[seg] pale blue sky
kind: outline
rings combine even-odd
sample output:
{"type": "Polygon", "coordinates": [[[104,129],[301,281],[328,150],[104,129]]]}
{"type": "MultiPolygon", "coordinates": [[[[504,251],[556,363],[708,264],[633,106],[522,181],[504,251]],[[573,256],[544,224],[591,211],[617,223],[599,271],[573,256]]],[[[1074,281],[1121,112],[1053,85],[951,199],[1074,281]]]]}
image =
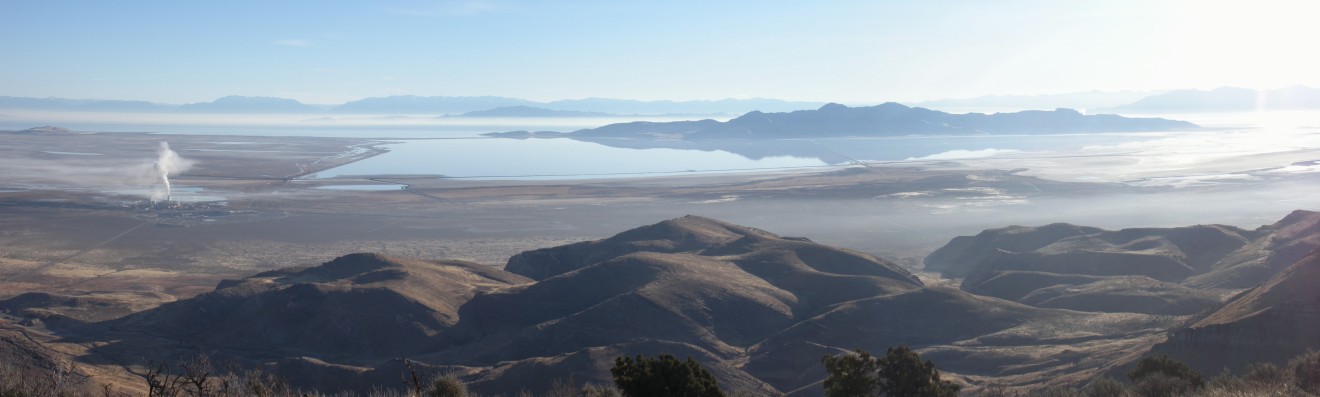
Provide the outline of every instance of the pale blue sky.
{"type": "Polygon", "coordinates": [[[168,103],[200,102],[226,95],[279,96],[311,103],[338,103],[366,97],[393,95],[495,95],[541,100],[593,97],[678,100],[759,97],[853,103],[919,100],[999,94],[1039,94],[1094,90],[1138,90],[1234,86],[1273,88],[1296,84],[1320,86],[1320,56],[1315,52],[1313,18],[1320,13],[1320,2],[1306,1],[881,1],[406,1],[46,1],[2,0],[0,10],[0,95],[18,96],[145,100],[168,103]]]}

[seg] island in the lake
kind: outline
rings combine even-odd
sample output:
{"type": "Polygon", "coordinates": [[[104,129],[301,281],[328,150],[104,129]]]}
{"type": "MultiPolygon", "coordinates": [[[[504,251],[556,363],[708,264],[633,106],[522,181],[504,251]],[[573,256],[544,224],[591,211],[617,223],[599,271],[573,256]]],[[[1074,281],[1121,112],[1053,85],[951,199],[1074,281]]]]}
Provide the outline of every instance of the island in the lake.
{"type": "Polygon", "coordinates": [[[851,107],[834,103],[826,104],[818,109],[778,113],[750,112],[725,122],[710,119],[693,121],[620,123],[566,133],[516,131],[484,134],[495,137],[519,138],[534,137],[613,138],[714,139],[751,139],[830,138],[916,135],[950,135],[1149,132],[1195,129],[1199,127],[1191,122],[1158,118],[1132,118],[1109,114],[1087,115],[1071,109],[1057,109],[1053,111],[1026,111],[988,114],[978,113],[954,114],[890,102],[870,107],[851,107]]]}

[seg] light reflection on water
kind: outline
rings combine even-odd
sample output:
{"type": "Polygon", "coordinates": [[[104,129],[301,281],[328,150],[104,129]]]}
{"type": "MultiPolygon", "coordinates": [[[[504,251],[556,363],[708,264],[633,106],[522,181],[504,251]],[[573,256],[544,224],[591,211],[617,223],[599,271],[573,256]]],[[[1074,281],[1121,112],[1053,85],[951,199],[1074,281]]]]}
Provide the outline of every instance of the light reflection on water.
{"type": "Polygon", "coordinates": [[[771,156],[754,160],[726,151],[703,151],[662,148],[646,149],[615,148],[599,144],[560,138],[523,140],[492,138],[410,140],[385,145],[389,153],[314,174],[313,178],[329,178],[360,175],[441,175],[458,178],[499,179],[503,178],[540,179],[666,174],[761,169],[784,169],[829,166],[821,159],[789,156],[771,156]]]}
{"type": "Polygon", "coordinates": [[[1138,186],[1199,186],[1229,183],[1242,178],[1225,178],[1220,175],[1245,170],[1255,173],[1303,173],[1317,170],[1305,161],[1320,160],[1320,133],[1294,128],[1264,128],[1256,129],[1158,133],[852,138],[820,139],[665,141],[626,139],[595,139],[589,142],[563,138],[543,139],[515,139],[485,138],[404,140],[387,144],[388,153],[312,175],[311,179],[374,175],[439,175],[455,178],[488,179],[582,179],[740,171],[799,169],[828,169],[857,165],[906,165],[933,168],[1025,169],[1024,174],[1059,180],[1122,183],[1138,186]]]}
{"type": "Polygon", "coordinates": [[[556,179],[603,178],[724,172],[802,169],[827,169],[866,163],[874,163],[990,157],[1001,154],[1082,148],[1091,145],[1115,144],[1143,138],[1132,134],[1093,134],[1084,135],[847,138],[827,139],[658,141],[623,139],[600,139],[589,142],[563,138],[543,139],[511,139],[489,138],[406,140],[385,144],[388,153],[314,174],[308,178],[327,178],[374,175],[441,175],[454,178],[489,179],[556,179]]]}
{"type": "Polygon", "coordinates": [[[329,185],[319,186],[314,189],[323,190],[337,190],[360,191],[386,191],[399,190],[403,189],[406,185],[386,184],[377,184],[373,185],[359,184],[353,184],[351,185],[329,185]]]}
{"type": "MultiPolygon", "coordinates": [[[[404,138],[385,145],[391,152],[319,173],[317,179],[361,175],[441,175],[458,178],[493,179],[546,179],[619,177],[804,168],[826,169],[860,163],[1028,170],[1023,174],[1058,180],[1115,182],[1142,185],[1196,185],[1226,183],[1224,176],[1248,169],[1274,175],[1320,172],[1306,161],[1320,160],[1311,154],[1320,148],[1320,112],[1269,112],[1265,113],[1207,113],[1144,116],[1188,120],[1208,128],[1204,131],[1174,133],[893,137],[826,139],[662,141],[596,139],[589,142],[566,139],[477,139],[480,133],[518,130],[567,132],[636,118],[478,119],[336,115],[220,115],[62,114],[64,126],[79,130],[144,131],[191,134],[404,138]]],[[[28,124],[20,113],[0,122],[28,124]]],[[[29,116],[43,120],[51,115],[43,113],[29,116]]],[[[262,148],[234,148],[239,151],[258,151],[262,148]]],[[[676,119],[648,118],[656,122],[676,119]]],[[[232,144],[250,143],[237,139],[232,144]]]]}

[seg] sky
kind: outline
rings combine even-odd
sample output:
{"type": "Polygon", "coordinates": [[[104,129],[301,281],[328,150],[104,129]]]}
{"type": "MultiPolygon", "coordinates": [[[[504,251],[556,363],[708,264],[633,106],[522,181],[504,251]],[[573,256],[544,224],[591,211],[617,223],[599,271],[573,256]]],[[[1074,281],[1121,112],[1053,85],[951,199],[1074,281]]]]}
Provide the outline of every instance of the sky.
{"type": "Polygon", "coordinates": [[[1296,85],[1320,86],[1320,53],[1314,50],[1313,16],[1320,15],[1320,1],[1065,1],[575,1],[464,0],[447,1],[74,1],[2,0],[0,14],[0,96],[143,100],[164,103],[202,102],[229,95],[285,97],[320,105],[388,95],[465,96],[495,95],[545,101],[591,97],[686,100],[754,97],[850,103],[927,100],[995,95],[1028,95],[1091,91],[1155,90],[1233,86],[1265,89],[1296,85]]]}

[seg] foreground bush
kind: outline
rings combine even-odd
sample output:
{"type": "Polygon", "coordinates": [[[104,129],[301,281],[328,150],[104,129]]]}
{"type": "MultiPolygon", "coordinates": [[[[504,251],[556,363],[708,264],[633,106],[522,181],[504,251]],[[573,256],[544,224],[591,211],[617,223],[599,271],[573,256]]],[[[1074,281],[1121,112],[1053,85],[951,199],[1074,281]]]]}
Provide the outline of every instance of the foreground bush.
{"type": "MultiPolygon", "coordinates": [[[[1158,396],[1201,397],[1320,397],[1320,353],[1310,352],[1294,358],[1283,368],[1270,364],[1252,364],[1239,378],[1227,370],[1208,381],[1175,360],[1165,357],[1147,357],[1129,373],[1134,382],[1126,385],[1114,379],[1100,378],[1081,389],[1056,386],[1025,391],[991,383],[973,395],[989,397],[1131,397],[1158,396]],[[1199,379],[1202,386],[1194,386],[1199,379]]],[[[349,393],[326,394],[292,388],[276,377],[257,370],[241,370],[231,366],[219,371],[204,355],[169,365],[159,365],[143,374],[145,383],[151,390],[147,397],[242,396],[269,397],[393,397],[450,396],[483,397],[470,392],[456,376],[442,376],[430,382],[420,382],[426,378],[408,370],[398,389],[380,388],[367,394],[349,393]]],[[[884,358],[873,357],[863,351],[824,357],[823,361],[829,374],[825,384],[826,396],[956,396],[958,385],[941,380],[931,361],[923,361],[908,348],[892,348],[884,358]]],[[[758,392],[742,390],[727,394],[719,390],[712,375],[691,359],[680,361],[667,354],[654,358],[617,358],[614,373],[620,386],[629,385],[631,389],[622,393],[614,387],[556,381],[548,391],[519,393],[518,397],[727,396],[745,397],[758,396],[758,392]],[[677,389],[656,385],[688,385],[677,389]]],[[[75,396],[140,397],[140,393],[128,393],[108,386],[98,387],[72,363],[49,367],[22,366],[13,361],[0,359],[0,397],[58,397],[75,396]]]]}
{"type": "Polygon", "coordinates": [[[683,361],[679,361],[673,355],[663,354],[654,358],[649,358],[639,355],[635,359],[627,357],[617,357],[611,372],[616,385],[625,397],[724,397],[723,393],[718,387],[715,378],[690,357],[683,361]]]}
{"type": "Polygon", "coordinates": [[[826,356],[821,360],[829,375],[824,383],[826,397],[897,396],[926,397],[949,397],[956,396],[961,386],[952,382],[942,380],[939,372],[931,361],[922,361],[917,353],[905,346],[889,348],[885,357],[875,358],[862,350],[837,356],[826,356]]]}
{"type": "Polygon", "coordinates": [[[1138,362],[1135,368],[1127,374],[1132,383],[1131,392],[1137,396],[1148,397],[1172,397],[1184,395],[1202,388],[1205,384],[1203,375],[1191,369],[1183,363],[1167,356],[1154,357],[1154,356],[1144,358],[1138,362]]]}
{"type": "Polygon", "coordinates": [[[1293,384],[1303,391],[1313,394],[1320,395],[1320,352],[1315,351],[1311,351],[1293,359],[1289,362],[1287,371],[1293,380],[1293,384]]]}
{"type": "Polygon", "coordinates": [[[460,381],[456,376],[451,375],[447,375],[438,378],[433,381],[431,390],[426,394],[430,397],[468,397],[469,393],[465,384],[460,381]]]}

